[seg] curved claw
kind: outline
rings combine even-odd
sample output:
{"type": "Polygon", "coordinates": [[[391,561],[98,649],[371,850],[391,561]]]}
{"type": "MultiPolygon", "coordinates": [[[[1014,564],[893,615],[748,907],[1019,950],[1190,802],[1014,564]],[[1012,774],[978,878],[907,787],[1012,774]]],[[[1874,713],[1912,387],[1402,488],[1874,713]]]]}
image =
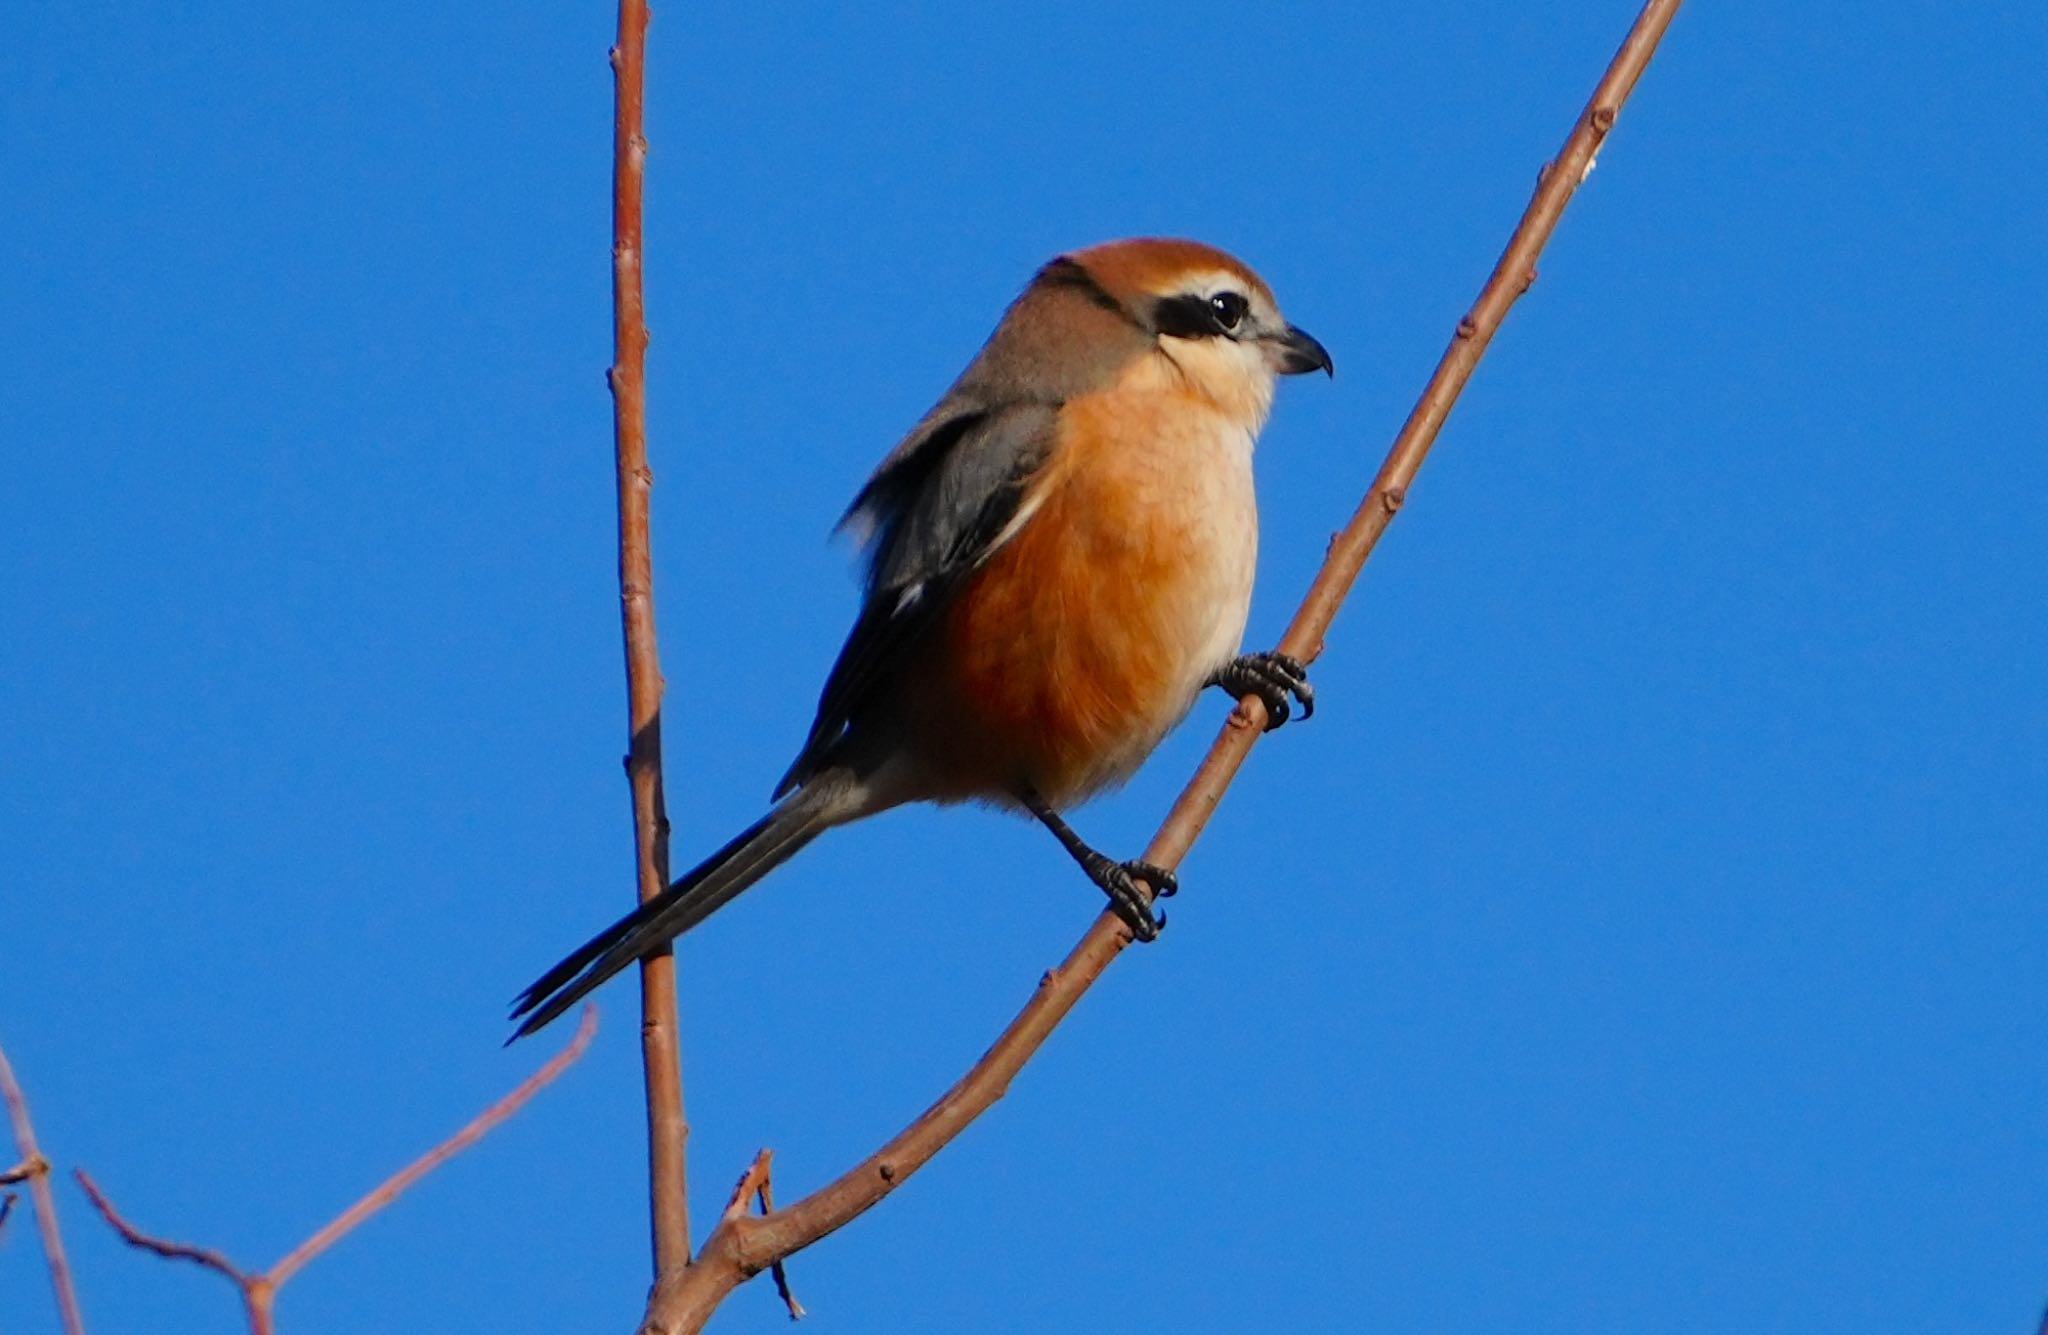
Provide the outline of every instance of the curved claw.
{"type": "Polygon", "coordinates": [[[1268,715],[1266,731],[1273,731],[1289,721],[1293,712],[1291,697],[1299,701],[1301,718],[1306,722],[1315,712],[1315,694],[1307,679],[1305,666],[1293,656],[1274,651],[1242,655],[1217,672],[1213,683],[1239,697],[1254,696],[1265,706],[1268,715]]]}
{"type": "Polygon", "coordinates": [[[1130,931],[1136,942],[1150,942],[1157,939],[1166,922],[1165,914],[1155,912],[1150,900],[1139,888],[1134,878],[1141,878],[1156,888],[1155,893],[1160,896],[1172,894],[1178,890],[1177,879],[1165,869],[1140,861],[1114,862],[1104,859],[1100,865],[1090,868],[1091,875],[1109,898],[1111,909],[1130,931]]]}
{"type": "Polygon", "coordinates": [[[1179,892],[1179,883],[1176,875],[1166,868],[1141,860],[1130,860],[1121,864],[1126,871],[1142,879],[1153,888],[1155,898],[1171,897],[1179,892]]]}

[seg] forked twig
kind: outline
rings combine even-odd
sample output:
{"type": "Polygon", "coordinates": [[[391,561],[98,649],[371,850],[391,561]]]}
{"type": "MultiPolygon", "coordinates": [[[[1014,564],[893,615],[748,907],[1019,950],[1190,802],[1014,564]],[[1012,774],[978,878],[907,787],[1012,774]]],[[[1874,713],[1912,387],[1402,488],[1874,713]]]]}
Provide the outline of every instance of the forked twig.
{"type": "MultiPolygon", "coordinates": [[[[745,1219],[748,1212],[748,1199],[751,1195],[757,1201],[764,1217],[773,1213],[772,1175],[773,1152],[763,1147],[737,1182],[721,1215],[721,1226],[745,1219]]],[[[776,1258],[768,1262],[778,1293],[792,1321],[800,1320],[807,1314],[794,1295],[789,1283],[783,1258],[776,1258]]]]}
{"type": "MultiPolygon", "coordinates": [[[[745,1280],[829,1234],[876,1204],[1005,1093],[1011,1079],[1131,939],[1117,918],[1105,911],[1061,965],[1045,974],[1034,997],[971,1070],[908,1127],[840,1178],[783,1210],[758,1218],[728,1211],[688,1270],[664,1276],[650,1300],[642,1335],[688,1335],[701,1329],[725,1296],[745,1280]]],[[[1533,284],[1537,259],[1678,9],[1680,0],[1648,0],[1556,158],[1544,169],[1532,200],[1474,305],[1458,323],[1448,347],[1357,511],[1338,536],[1278,648],[1306,662],[1320,656],[1326,632],[1371,552],[1407,496],[1409,487],[1482,354],[1513,304],[1533,284]]],[[[1223,730],[1143,856],[1148,861],[1172,869],[1193,844],[1263,730],[1264,708],[1255,698],[1246,698],[1223,730]]]]}
{"type": "MultiPolygon", "coordinates": [[[[4,1183],[24,1182],[29,1189],[52,1287],[66,1335],[84,1335],[84,1326],[56,1215],[54,1195],[49,1186],[50,1165],[39,1149],[26,1097],[4,1052],[0,1050],[0,1098],[6,1104],[17,1149],[22,1156],[21,1162],[5,1172],[4,1183]]],[[[0,1219],[5,1217],[13,1198],[9,1195],[7,1209],[0,1209],[0,1219]]]]}
{"type": "Polygon", "coordinates": [[[474,1144],[511,1117],[585,1053],[596,1033],[596,1008],[587,1006],[572,1042],[513,1090],[453,1135],[385,1181],[262,1273],[245,1271],[219,1251],[162,1238],[141,1231],[120,1214],[101,1188],[82,1170],[75,1170],[76,1179],[102,1217],[129,1245],[167,1259],[190,1261],[224,1276],[238,1289],[252,1335],[273,1335],[273,1306],[278,1291],[311,1261],[441,1165],[474,1144]]]}

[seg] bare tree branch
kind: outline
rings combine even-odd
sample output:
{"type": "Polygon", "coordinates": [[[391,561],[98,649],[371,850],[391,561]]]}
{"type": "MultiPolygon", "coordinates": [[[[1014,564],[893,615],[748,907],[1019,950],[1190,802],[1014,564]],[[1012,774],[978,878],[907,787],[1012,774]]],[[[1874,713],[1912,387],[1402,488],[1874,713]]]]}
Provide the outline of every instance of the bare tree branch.
{"type": "MultiPolygon", "coordinates": [[[[1012,1078],[1131,939],[1114,914],[1104,912],[1062,964],[1044,975],[1033,998],[970,1071],[902,1132],[837,1180],[783,1210],[757,1218],[729,1208],[692,1265],[679,1272],[664,1272],[647,1308],[641,1335],[687,1335],[700,1330],[726,1295],[743,1282],[846,1224],[881,1200],[1006,1092],[1012,1078]]],[[[1457,326],[1453,338],[1357,511],[1338,536],[1279,647],[1306,662],[1319,656],[1329,627],[1368,557],[1391,521],[1455,402],[1512,305],[1535,280],[1535,263],[1679,7],[1680,0],[1649,0],[1556,158],[1544,168],[1532,200],[1474,305],[1457,326]]],[[[1264,706],[1249,696],[1243,699],[1144,854],[1144,860],[1172,869],[1194,843],[1263,730],[1264,706]]],[[[755,1162],[765,1181],[765,1156],[755,1162]]]]}
{"type": "MultiPolygon", "coordinates": [[[[779,1297],[782,1301],[792,1321],[800,1320],[808,1313],[795,1296],[789,1282],[785,1261],[777,1258],[771,1265],[771,1274],[779,1297]]],[[[772,1215],[774,1211],[772,1183],[770,1175],[764,1171],[757,1189],[757,1199],[762,1215],[772,1215]]],[[[763,1150],[764,1156],[770,1152],[763,1150]]]]}
{"type": "MultiPolygon", "coordinates": [[[[666,685],[660,669],[654,614],[650,528],[652,473],[647,461],[645,403],[646,328],[642,255],[644,178],[647,144],[644,132],[644,71],[649,11],[646,0],[620,0],[617,41],[609,56],[614,75],[613,273],[614,363],[608,375],[613,396],[619,527],[619,574],[629,702],[629,749],[626,761],[634,809],[638,896],[643,903],[661,894],[669,881],[669,830],[662,775],[661,706],[666,685]]],[[[686,1155],[689,1130],[683,1104],[674,958],[666,948],[641,960],[642,1008],[641,1036],[648,1123],[652,1250],[656,1276],[688,1265],[690,1257],[686,1155]]]]}
{"type": "Polygon", "coordinates": [[[596,1008],[587,1005],[572,1042],[521,1084],[441,1144],[400,1170],[276,1263],[267,1272],[274,1285],[281,1286],[316,1257],[444,1163],[476,1143],[515,1114],[584,1054],[594,1037],[597,1025],[596,1008]]]}
{"type": "Polygon", "coordinates": [[[4,1052],[0,1050],[0,1099],[4,1099],[10,1118],[14,1140],[23,1160],[0,1179],[6,1183],[25,1182],[29,1189],[54,1293],[66,1335],[84,1335],[84,1326],[56,1214],[54,1196],[49,1184],[50,1164],[40,1151],[25,1095],[4,1052]]]}
{"type": "Polygon", "coordinates": [[[167,1259],[190,1261],[226,1277],[239,1291],[251,1335],[274,1335],[273,1309],[277,1292],[306,1265],[437,1168],[505,1122],[584,1054],[596,1033],[596,1008],[586,1006],[578,1030],[570,1044],[504,1097],[442,1143],[399,1171],[262,1273],[242,1270],[221,1252],[144,1233],[122,1216],[99,1186],[82,1169],[74,1171],[79,1184],[100,1214],[129,1245],[167,1259]]]}
{"type": "Polygon", "coordinates": [[[276,1285],[265,1275],[245,1273],[218,1251],[165,1239],[142,1232],[123,1217],[90,1176],[83,1169],[75,1169],[74,1176],[92,1204],[128,1245],[166,1259],[189,1261],[220,1274],[235,1286],[243,1303],[245,1316],[252,1335],[273,1335],[272,1309],[276,1285]]]}

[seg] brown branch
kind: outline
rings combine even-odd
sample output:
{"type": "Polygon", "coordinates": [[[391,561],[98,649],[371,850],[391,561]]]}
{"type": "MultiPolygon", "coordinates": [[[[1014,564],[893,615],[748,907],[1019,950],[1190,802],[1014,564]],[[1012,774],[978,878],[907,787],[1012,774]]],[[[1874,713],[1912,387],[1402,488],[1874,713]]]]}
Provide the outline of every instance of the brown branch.
{"type": "Polygon", "coordinates": [[[36,1138],[27,1100],[3,1051],[0,1051],[0,1100],[4,1100],[10,1118],[14,1140],[23,1160],[7,1173],[6,1182],[25,1182],[29,1189],[54,1294],[66,1335],[84,1335],[84,1326],[56,1214],[54,1196],[49,1184],[50,1164],[42,1154],[36,1138]]]}
{"type": "Polygon", "coordinates": [[[594,1037],[597,1025],[596,1007],[587,1005],[572,1042],[506,1095],[449,1138],[400,1170],[276,1263],[267,1272],[272,1284],[280,1287],[300,1269],[437,1168],[477,1142],[516,1113],[584,1054],[594,1037]]]}
{"type": "Polygon", "coordinates": [[[729,1223],[746,1216],[748,1196],[755,1194],[761,1186],[768,1181],[772,1162],[772,1151],[765,1148],[758,1152],[755,1158],[737,1182],[721,1215],[721,1223],[729,1223]]]}
{"type": "MultiPolygon", "coordinates": [[[[843,1176],[784,1210],[757,1219],[728,1211],[688,1270],[663,1277],[649,1303],[642,1335],[688,1335],[699,1330],[726,1295],[742,1282],[843,1226],[878,1202],[1005,1093],[1012,1078],[1131,938],[1113,914],[1103,913],[1062,964],[1044,975],[1035,995],[972,1070],[896,1137],[843,1176]]],[[[1279,647],[1305,661],[1321,655],[1327,630],[1379,538],[1401,506],[1415,475],[1480,357],[1516,299],[1534,282],[1536,261],[1679,7],[1679,0],[1649,0],[1556,158],[1543,171],[1533,198],[1475,304],[1457,326],[1451,342],[1353,518],[1339,534],[1279,647]]],[[[1143,855],[1146,861],[1173,868],[1198,837],[1262,731],[1264,706],[1247,697],[1229,721],[1143,855]]]]}
{"type": "Polygon", "coordinates": [[[187,1260],[224,1276],[239,1286],[247,1286],[256,1278],[235,1265],[223,1254],[215,1250],[167,1240],[144,1233],[125,1219],[87,1172],[74,1168],[73,1175],[99,1213],[130,1246],[149,1251],[163,1258],[187,1260]]]}
{"type": "Polygon", "coordinates": [[[0,1194],[0,1227],[3,1227],[10,1216],[17,1198],[15,1193],[0,1194]]]}
{"type": "Polygon", "coordinates": [[[234,1284],[242,1300],[251,1335],[273,1335],[273,1307],[278,1291],[311,1261],[426,1176],[506,1121],[585,1053],[596,1033],[596,1008],[586,1006],[576,1034],[568,1046],[466,1126],[392,1176],[264,1272],[247,1272],[217,1251],[146,1234],[123,1217],[96,1183],[81,1169],[74,1174],[93,1205],[128,1245],[164,1258],[192,1262],[220,1274],[234,1284]]]}
{"type": "MultiPolygon", "coordinates": [[[[763,1147],[737,1182],[721,1215],[721,1227],[747,1218],[749,1195],[756,1199],[764,1216],[773,1214],[772,1171],[773,1151],[763,1147]]],[[[792,1321],[800,1320],[807,1314],[790,1287],[783,1261],[777,1258],[770,1265],[776,1287],[792,1321]]]]}
{"type": "Polygon", "coordinates": [[[273,1335],[272,1311],[276,1286],[267,1276],[244,1272],[219,1251],[168,1240],[144,1233],[124,1218],[89,1175],[83,1169],[75,1169],[74,1176],[90,1201],[105,1220],[129,1246],[150,1252],[165,1259],[189,1261],[222,1275],[235,1286],[243,1303],[245,1315],[253,1335],[273,1335]]]}
{"type": "MultiPolygon", "coordinates": [[[[791,1320],[798,1321],[806,1315],[806,1310],[794,1295],[788,1278],[785,1261],[777,1258],[770,1266],[773,1281],[779,1297],[783,1302],[791,1320]]],[[[774,1214],[772,1182],[769,1174],[764,1171],[757,1189],[757,1197],[761,1213],[765,1216],[774,1214]]]]}
{"type": "MultiPolygon", "coordinates": [[[[619,527],[619,573],[629,706],[629,750],[626,760],[634,811],[638,897],[643,904],[663,892],[669,881],[669,833],[661,766],[661,708],[665,685],[659,662],[654,615],[650,526],[652,473],[647,461],[645,403],[646,328],[642,256],[644,178],[647,143],[644,132],[644,70],[649,11],[646,0],[620,0],[617,42],[609,54],[615,82],[613,236],[614,363],[608,375],[613,396],[619,527]]],[[[642,1006],[641,1035],[648,1124],[652,1252],[657,1276],[688,1265],[690,1257],[686,1154],[689,1130],[683,1105],[674,958],[667,948],[641,960],[642,1006]]]]}

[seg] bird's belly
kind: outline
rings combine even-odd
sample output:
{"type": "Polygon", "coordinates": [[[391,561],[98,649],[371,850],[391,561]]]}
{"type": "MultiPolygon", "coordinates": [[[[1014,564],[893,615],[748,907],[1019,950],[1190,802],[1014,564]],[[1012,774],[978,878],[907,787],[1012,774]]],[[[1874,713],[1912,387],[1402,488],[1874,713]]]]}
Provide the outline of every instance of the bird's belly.
{"type": "Polygon", "coordinates": [[[1128,778],[1187,711],[1212,673],[1234,655],[1241,642],[1255,574],[1257,533],[1248,433],[1217,415],[1181,414],[1185,427],[1175,433],[1119,431],[1117,420],[1090,422],[1084,404],[1070,405],[1078,439],[1102,443],[1062,451],[1034,494],[1035,504],[1017,534],[971,577],[944,616],[928,671],[917,673],[905,720],[942,798],[1007,797],[1025,785],[1056,806],[1071,805],[1128,778]]]}

